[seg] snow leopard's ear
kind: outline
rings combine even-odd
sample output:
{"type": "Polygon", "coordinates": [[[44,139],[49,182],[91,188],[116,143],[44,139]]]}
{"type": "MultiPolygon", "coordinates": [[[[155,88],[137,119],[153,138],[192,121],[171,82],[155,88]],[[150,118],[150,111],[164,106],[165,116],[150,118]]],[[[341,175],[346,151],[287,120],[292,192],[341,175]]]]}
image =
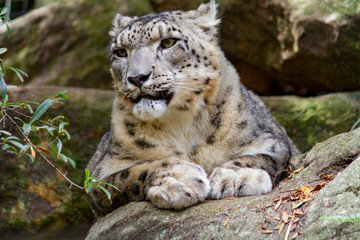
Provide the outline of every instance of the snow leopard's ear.
{"type": "Polygon", "coordinates": [[[209,3],[205,4],[201,4],[197,10],[193,10],[188,12],[189,19],[198,26],[206,33],[213,35],[217,33],[217,26],[220,22],[220,19],[217,18],[218,10],[217,12],[218,5],[215,0],[210,0],[209,3]]]}
{"type": "Polygon", "coordinates": [[[117,13],[115,17],[112,22],[112,29],[109,33],[112,38],[116,37],[121,30],[122,29],[127,26],[127,25],[131,23],[131,22],[134,18],[126,16],[120,15],[122,14],[117,13]]]}

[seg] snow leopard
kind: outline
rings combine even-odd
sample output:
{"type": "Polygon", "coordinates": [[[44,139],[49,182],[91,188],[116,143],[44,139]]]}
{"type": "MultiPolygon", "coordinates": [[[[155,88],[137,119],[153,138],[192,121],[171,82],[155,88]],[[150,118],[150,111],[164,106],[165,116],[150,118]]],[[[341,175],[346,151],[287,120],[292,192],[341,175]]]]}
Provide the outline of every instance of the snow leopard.
{"type": "Polygon", "coordinates": [[[89,194],[90,203],[96,218],[100,218],[121,206],[133,201],[147,201],[159,208],[180,210],[209,199],[218,199],[265,194],[272,190],[274,177],[285,169],[291,156],[300,153],[283,128],[270,113],[260,98],[242,84],[236,70],[226,58],[219,45],[218,30],[217,3],[212,0],[208,3],[202,4],[196,10],[184,11],[170,11],[137,17],[130,17],[117,14],[114,19],[110,33],[111,40],[108,49],[110,72],[113,78],[115,94],[112,111],[110,129],[102,138],[95,153],[88,164],[88,168],[94,177],[101,181],[117,186],[117,190],[108,185],[104,186],[111,194],[111,202],[107,198],[105,192],[98,188],[93,188],[89,194]]]}

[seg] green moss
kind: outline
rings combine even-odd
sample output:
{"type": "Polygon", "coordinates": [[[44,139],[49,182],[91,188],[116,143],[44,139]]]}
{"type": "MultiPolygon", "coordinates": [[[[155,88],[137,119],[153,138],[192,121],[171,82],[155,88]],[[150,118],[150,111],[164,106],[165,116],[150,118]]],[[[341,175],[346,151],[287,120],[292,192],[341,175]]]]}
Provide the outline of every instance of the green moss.
{"type": "Polygon", "coordinates": [[[50,215],[50,216],[43,218],[40,219],[40,221],[39,225],[42,226],[47,226],[55,222],[56,221],[56,217],[54,215],[50,215]]]}
{"type": "Polygon", "coordinates": [[[317,143],[337,134],[349,131],[354,122],[360,117],[360,105],[359,103],[360,93],[353,93],[351,94],[332,94],[321,97],[311,98],[290,97],[275,98],[264,99],[271,107],[271,111],[280,123],[286,128],[289,135],[295,142],[301,151],[304,152],[309,150],[317,143]]]}
{"type": "Polygon", "coordinates": [[[9,225],[10,223],[11,228],[20,229],[25,228],[28,224],[28,223],[25,219],[21,218],[18,218],[14,219],[10,219],[9,225]]]}

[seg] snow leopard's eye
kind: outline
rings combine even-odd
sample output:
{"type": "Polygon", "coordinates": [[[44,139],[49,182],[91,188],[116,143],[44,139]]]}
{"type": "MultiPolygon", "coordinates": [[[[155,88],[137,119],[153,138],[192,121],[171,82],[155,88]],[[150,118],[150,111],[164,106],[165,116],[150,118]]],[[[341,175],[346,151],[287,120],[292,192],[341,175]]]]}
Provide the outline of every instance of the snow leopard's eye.
{"type": "Polygon", "coordinates": [[[177,39],[173,38],[168,38],[163,40],[162,39],[160,46],[162,48],[169,48],[173,46],[177,41],[177,39]]]}
{"type": "Polygon", "coordinates": [[[114,54],[118,57],[126,57],[127,56],[127,52],[126,49],[120,48],[118,50],[117,48],[114,52],[114,54]]]}

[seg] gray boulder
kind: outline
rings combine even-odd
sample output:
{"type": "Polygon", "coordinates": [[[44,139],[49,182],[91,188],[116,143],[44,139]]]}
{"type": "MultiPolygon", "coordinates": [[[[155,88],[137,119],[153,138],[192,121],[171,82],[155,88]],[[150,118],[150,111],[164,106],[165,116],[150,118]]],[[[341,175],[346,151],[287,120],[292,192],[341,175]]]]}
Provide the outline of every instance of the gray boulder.
{"type": "MultiPolygon", "coordinates": [[[[241,0],[234,1],[219,1],[222,21],[220,29],[220,42],[227,56],[241,73],[243,83],[250,88],[261,94],[274,94],[291,93],[301,95],[315,94],[329,92],[360,90],[360,44],[359,40],[360,36],[360,1],[338,1],[334,0],[330,1],[260,0],[253,1],[241,0]]],[[[197,8],[197,2],[188,0],[179,1],[163,4],[163,0],[151,0],[152,6],[158,11],[180,9],[197,8]]]]}

